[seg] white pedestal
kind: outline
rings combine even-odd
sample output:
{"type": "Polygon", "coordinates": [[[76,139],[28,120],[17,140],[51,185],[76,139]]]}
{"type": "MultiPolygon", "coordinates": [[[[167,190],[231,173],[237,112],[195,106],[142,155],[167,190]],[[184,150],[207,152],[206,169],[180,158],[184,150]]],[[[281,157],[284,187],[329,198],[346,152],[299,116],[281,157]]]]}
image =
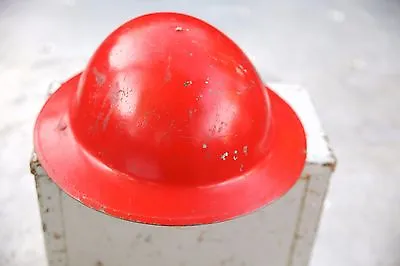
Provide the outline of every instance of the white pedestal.
{"type": "Polygon", "coordinates": [[[31,169],[36,181],[38,198],[40,206],[49,266],[304,266],[308,264],[331,174],[334,170],[336,162],[316,114],[308,93],[301,87],[271,83],[271,87],[293,107],[300,117],[306,130],[308,144],[307,163],[300,180],[287,194],[272,204],[250,215],[219,224],[190,227],[160,227],[133,223],[116,219],[88,208],[63,193],[50,179],[35,157],[31,160],[31,169]]]}

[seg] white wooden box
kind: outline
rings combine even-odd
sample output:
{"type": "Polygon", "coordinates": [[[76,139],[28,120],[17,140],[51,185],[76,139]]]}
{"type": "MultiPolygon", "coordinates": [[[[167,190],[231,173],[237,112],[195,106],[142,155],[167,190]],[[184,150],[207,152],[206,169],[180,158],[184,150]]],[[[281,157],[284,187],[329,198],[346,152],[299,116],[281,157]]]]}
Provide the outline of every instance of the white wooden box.
{"type": "Polygon", "coordinates": [[[336,161],[325,136],[307,91],[298,86],[271,84],[271,87],[293,107],[300,117],[306,130],[308,145],[306,166],[297,184],[284,196],[272,204],[250,215],[223,223],[190,227],[162,227],[133,223],[114,218],[88,208],[63,193],[49,178],[34,154],[31,163],[31,170],[36,179],[38,200],[39,200],[49,266],[258,266],[307,266],[311,254],[330,177],[335,167],[336,161]]]}

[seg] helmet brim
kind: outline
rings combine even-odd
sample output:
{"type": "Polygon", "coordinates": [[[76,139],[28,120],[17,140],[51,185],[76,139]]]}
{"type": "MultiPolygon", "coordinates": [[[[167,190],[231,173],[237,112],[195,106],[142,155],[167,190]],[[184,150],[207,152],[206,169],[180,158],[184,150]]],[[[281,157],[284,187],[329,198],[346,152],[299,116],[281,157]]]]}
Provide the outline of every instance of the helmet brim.
{"type": "Polygon", "coordinates": [[[85,150],[75,137],[69,121],[69,112],[70,100],[75,94],[78,85],[80,73],[63,84],[46,102],[37,119],[34,134],[34,148],[40,162],[51,179],[67,194],[88,207],[120,219],[149,224],[182,226],[187,225],[207,224],[225,221],[240,216],[250,213],[269,204],[289,191],[299,178],[304,166],[306,157],[306,139],[303,127],[296,114],[288,104],[270,89],[266,88],[270,99],[272,118],[269,153],[261,162],[251,169],[247,169],[241,175],[221,183],[204,186],[174,186],[145,181],[120,172],[105,165],[94,156],[85,150]]]}

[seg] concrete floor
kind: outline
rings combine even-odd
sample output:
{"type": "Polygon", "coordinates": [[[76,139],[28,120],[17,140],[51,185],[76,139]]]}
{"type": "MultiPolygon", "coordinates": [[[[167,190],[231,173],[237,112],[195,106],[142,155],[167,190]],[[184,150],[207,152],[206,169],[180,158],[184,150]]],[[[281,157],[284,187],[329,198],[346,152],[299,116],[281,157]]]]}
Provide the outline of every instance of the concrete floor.
{"type": "Polygon", "coordinates": [[[202,17],[226,32],[248,53],[266,81],[278,81],[301,84],[309,89],[339,160],[339,166],[333,179],[311,266],[400,266],[400,197],[399,188],[400,168],[397,164],[400,147],[400,123],[398,102],[400,98],[400,2],[396,0],[331,0],[241,1],[237,0],[169,1],[149,1],[43,0],[32,1],[2,0],[0,4],[0,249],[0,266],[44,266],[44,253],[33,179],[28,170],[28,163],[32,146],[32,128],[35,117],[43,102],[48,85],[53,80],[64,79],[83,68],[86,61],[97,45],[115,26],[141,13],[159,10],[171,10],[185,12],[202,17]]]}

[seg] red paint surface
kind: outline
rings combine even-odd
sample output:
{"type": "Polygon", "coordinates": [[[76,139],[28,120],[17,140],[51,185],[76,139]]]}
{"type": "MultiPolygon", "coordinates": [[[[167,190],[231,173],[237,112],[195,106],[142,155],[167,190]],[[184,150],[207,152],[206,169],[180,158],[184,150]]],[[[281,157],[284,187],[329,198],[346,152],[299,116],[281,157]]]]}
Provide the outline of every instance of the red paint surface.
{"type": "Polygon", "coordinates": [[[66,82],[48,101],[39,115],[35,130],[35,149],[41,162],[51,178],[67,193],[90,207],[120,218],[145,223],[172,225],[182,225],[218,222],[251,212],[269,203],[289,190],[299,177],[305,161],[305,138],[302,126],[292,109],[275,94],[264,86],[252,64],[239,47],[221,32],[201,20],[186,15],[171,13],[157,13],[136,18],[123,25],[106,38],[93,55],[85,71],[66,82]]]}

